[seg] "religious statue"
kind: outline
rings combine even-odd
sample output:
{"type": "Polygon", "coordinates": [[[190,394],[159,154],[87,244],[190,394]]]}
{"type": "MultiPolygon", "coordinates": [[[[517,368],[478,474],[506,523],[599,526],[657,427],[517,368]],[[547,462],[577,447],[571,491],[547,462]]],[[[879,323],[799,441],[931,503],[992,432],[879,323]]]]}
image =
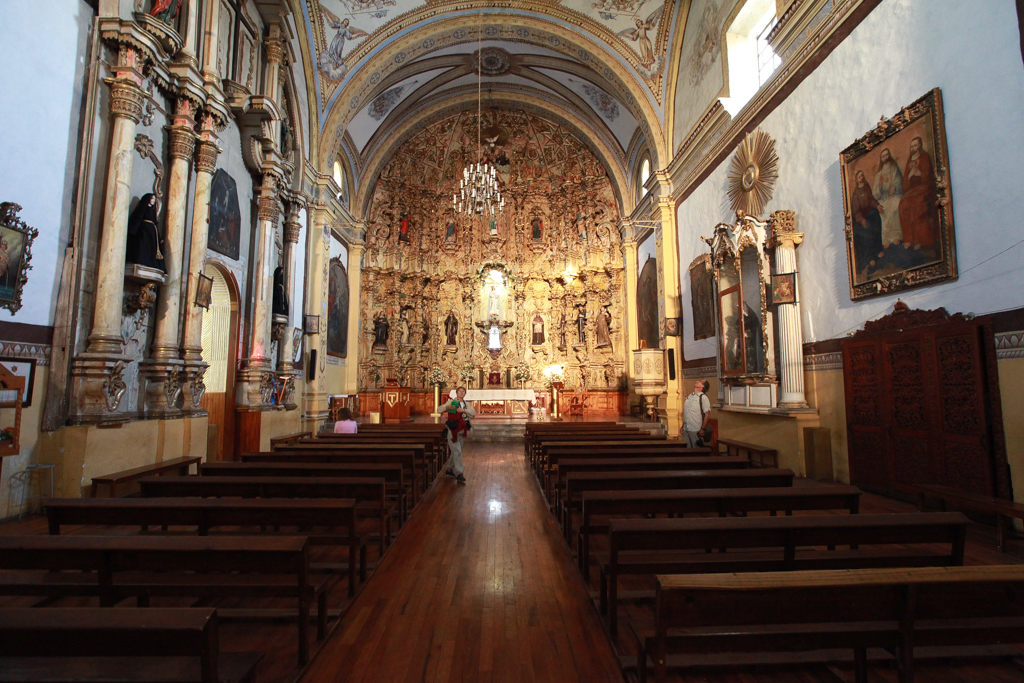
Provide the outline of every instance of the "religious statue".
{"type": "Polygon", "coordinates": [[[429,343],[430,335],[430,324],[426,313],[423,313],[422,318],[422,345],[426,347],[429,343]]]}
{"type": "Polygon", "coordinates": [[[563,309],[561,313],[559,328],[559,337],[560,341],[558,349],[566,349],[566,319],[565,310],[563,309]]]}
{"type": "Polygon", "coordinates": [[[284,275],[284,271],[283,267],[279,266],[274,270],[273,281],[272,306],[272,312],[274,315],[289,316],[289,306],[285,289],[284,275]]]}
{"type": "Polygon", "coordinates": [[[586,315],[586,306],[582,306],[578,308],[578,312],[576,320],[578,339],[578,343],[582,345],[586,345],[586,324],[587,320],[586,315]]]}
{"type": "Polygon", "coordinates": [[[489,222],[489,236],[498,236],[497,223],[497,219],[492,217],[489,222]]]}
{"type": "Polygon", "coordinates": [[[612,345],[610,337],[610,325],[612,317],[608,309],[610,305],[605,305],[598,315],[596,331],[596,348],[611,347],[612,345]]]}
{"type": "Polygon", "coordinates": [[[157,220],[156,196],[151,193],[146,193],[141,199],[129,218],[126,248],[126,262],[155,269],[166,272],[163,255],[160,248],[163,241],[158,229],[157,220]]]}
{"type": "Polygon", "coordinates": [[[445,322],[446,345],[452,347],[457,346],[458,320],[453,311],[450,310],[445,322]]]}
{"type": "Polygon", "coordinates": [[[374,318],[374,332],[375,338],[373,347],[378,348],[386,348],[389,334],[390,325],[387,319],[385,312],[381,309],[374,318]]]}
{"type": "Polygon", "coordinates": [[[455,243],[457,239],[457,225],[455,221],[450,221],[446,227],[444,243],[455,243]]]}
{"type": "Polygon", "coordinates": [[[409,215],[406,211],[400,214],[400,226],[398,238],[399,242],[411,243],[409,231],[410,225],[409,215]]]}
{"type": "Polygon", "coordinates": [[[500,319],[501,311],[501,297],[495,285],[491,285],[488,300],[488,316],[498,316],[500,319]]]}
{"type": "Polygon", "coordinates": [[[406,310],[401,311],[399,323],[400,325],[400,341],[401,345],[406,346],[410,345],[410,327],[406,310]]]}
{"type": "Polygon", "coordinates": [[[543,220],[538,217],[531,220],[531,224],[532,238],[535,241],[541,241],[543,238],[543,220]]]}
{"type": "Polygon", "coordinates": [[[545,344],[544,321],[538,314],[533,320],[532,327],[532,344],[536,346],[545,344]]]}

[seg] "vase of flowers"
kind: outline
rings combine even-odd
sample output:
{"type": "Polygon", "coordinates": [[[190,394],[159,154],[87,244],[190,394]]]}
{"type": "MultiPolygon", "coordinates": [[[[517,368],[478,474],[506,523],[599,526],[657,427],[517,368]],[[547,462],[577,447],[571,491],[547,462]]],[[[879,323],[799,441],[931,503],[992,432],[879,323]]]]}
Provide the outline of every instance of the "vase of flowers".
{"type": "MultiPolygon", "coordinates": [[[[435,410],[441,403],[441,387],[447,379],[443,371],[439,366],[434,365],[427,374],[427,382],[433,386],[434,402],[435,410]]],[[[439,413],[433,413],[434,416],[439,413]]]]}
{"type": "Polygon", "coordinates": [[[529,380],[531,375],[529,366],[524,362],[516,366],[514,370],[514,378],[520,382],[521,389],[525,388],[525,381],[529,380]]]}

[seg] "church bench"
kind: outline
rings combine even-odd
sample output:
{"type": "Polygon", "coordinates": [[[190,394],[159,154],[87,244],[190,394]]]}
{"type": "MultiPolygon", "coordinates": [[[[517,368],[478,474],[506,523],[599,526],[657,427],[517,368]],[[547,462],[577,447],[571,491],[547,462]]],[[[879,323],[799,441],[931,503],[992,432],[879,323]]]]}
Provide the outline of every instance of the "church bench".
{"type": "Polygon", "coordinates": [[[664,442],[652,442],[627,448],[608,446],[598,443],[593,444],[592,449],[561,449],[557,447],[551,447],[547,449],[545,465],[540,468],[538,476],[547,491],[550,479],[558,477],[558,465],[564,459],[581,460],[592,460],[638,458],[659,458],[712,457],[711,450],[704,448],[689,448],[684,444],[668,444],[664,442]]]}
{"type": "Polygon", "coordinates": [[[365,465],[380,464],[400,464],[403,469],[403,477],[409,485],[409,491],[413,508],[418,502],[419,485],[422,480],[422,470],[418,469],[415,454],[410,451],[392,451],[382,452],[370,450],[360,451],[341,451],[328,448],[321,450],[296,450],[265,452],[241,453],[241,462],[255,464],[275,463],[340,464],[365,465]]]}
{"type": "Polygon", "coordinates": [[[311,545],[343,545],[348,547],[348,595],[354,595],[357,578],[364,583],[366,579],[366,538],[356,532],[355,499],[208,499],[168,498],[77,499],[49,499],[46,505],[49,534],[60,535],[62,526],[71,525],[113,526],[138,525],[145,529],[149,526],[196,526],[199,537],[208,535],[210,529],[227,526],[234,527],[330,527],[338,531],[331,533],[300,533],[309,538],[311,545]]]}
{"type": "Polygon", "coordinates": [[[23,683],[27,681],[102,681],[106,683],[246,683],[253,679],[256,665],[264,655],[256,653],[225,653],[219,651],[219,624],[216,610],[212,608],[153,608],[145,610],[116,610],[89,608],[67,609],[0,609],[0,683],[23,683]]]}
{"type": "Polygon", "coordinates": [[[312,432],[307,431],[303,432],[298,432],[277,437],[271,438],[270,441],[270,448],[273,450],[278,447],[285,446],[296,442],[302,438],[307,438],[312,436],[312,432]]]}
{"type": "Polygon", "coordinates": [[[596,445],[605,448],[621,447],[626,448],[642,447],[648,444],[667,442],[664,434],[652,434],[645,432],[639,432],[623,435],[610,435],[599,433],[593,433],[586,436],[572,436],[568,440],[548,439],[538,440],[535,461],[535,469],[538,473],[549,463],[547,458],[549,450],[557,447],[566,452],[592,452],[596,445]]]}
{"type": "Polygon", "coordinates": [[[608,616],[610,632],[615,635],[617,626],[617,585],[619,576],[628,575],[727,573],[927,566],[957,566],[963,564],[968,519],[960,513],[906,513],[896,514],[666,519],[611,519],[608,526],[608,558],[600,573],[600,612],[608,616]],[[930,544],[949,546],[945,551],[923,546],[930,544]],[[839,545],[851,547],[846,551],[835,550],[839,545]],[[715,547],[720,553],[708,553],[715,547]]]}
{"type": "Polygon", "coordinates": [[[582,494],[587,491],[631,491],[679,489],[763,488],[792,487],[795,474],[789,469],[759,469],[755,470],[702,470],[591,472],[577,472],[566,475],[565,496],[562,508],[562,525],[567,538],[572,538],[572,519],[574,510],[579,509],[582,494]]]}
{"type": "Polygon", "coordinates": [[[309,540],[303,536],[198,537],[135,536],[22,536],[0,536],[0,571],[0,593],[11,595],[43,595],[54,597],[77,595],[99,596],[101,606],[109,607],[128,597],[136,597],[142,607],[153,597],[296,599],[298,607],[298,653],[301,666],[309,660],[308,630],[311,602],[318,602],[318,639],[326,636],[327,594],[337,577],[309,573],[309,540]]]}
{"type": "Polygon", "coordinates": [[[672,662],[668,656],[715,653],[794,652],[842,648],[854,650],[856,683],[868,683],[866,648],[877,647],[897,652],[900,683],[913,683],[915,676],[915,647],[1024,643],[1024,566],[1017,565],[892,568],[729,574],[666,575],[658,577],[655,629],[637,633],[638,649],[637,669],[639,681],[646,682],[651,659],[655,681],[664,682],[670,665],[686,662],[672,662]]]}
{"type": "Polygon", "coordinates": [[[434,477],[437,473],[437,469],[442,458],[446,456],[446,445],[441,434],[414,433],[410,432],[397,433],[377,432],[353,434],[336,434],[332,432],[321,434],[315,439],[304,439],[298,442],[303,444],[320,443],[330,447],[336,444],[364,444],[371,447],[381,444],[393,445],[409,443],[416,447],[421,446],[425,448],[424,458],[430,465],[430,476],[434,477]]]}
{"type": "Polygon", "coordinates": [[[764,447],[759,445],[732,439],[727,439],[719,437],[717,443],[719,447],[725,446],[725,456],[745,455],[753,462],[757,462],[759,467],[768,467],[766,461],[771,460],[771,468],[778,468],[778,458],[776,449],[764,447]]]}
{"type": "Polygon", "coordinates": [[[158,475],[169,472],[173,472],[180,476],[189,475],[191,465],[201,463],[202,457],[185,456],[131,469],[93,478],[91,484],[90,497],[96,498],[99,486],[104,485],[108,487],[108,497],[117,497],[118,488],[123,485],[135,482],[144,477],[158,475]]]}
{"type": "Polygon", "coordinates": [[[553,431],[534,434],[529,440],[527,454],[531,463],[535,465],[543,452],[542,444],[546,442],[568,442],[584,440],[589,441],[619,440],[647,434],[636,427],[619,426],[621,427],[597,427],[586,430],[576,430],[564,432],[553,431]]]}
{"type": "Polygon", "coordinates": [[[324,477],[381,477],[385,479],[387,490],[391,492],[388,497],[399,503],[400,511],[399,519],[402,524],[407,519],[409,491],[404,476],[403,464],[395,463],[307,463],[282,461],[276,462],[250,462],[223,462],[204,464],[200,466],[199,475],[204,476],[248,476],[299,477],[303,476],[324,477]]]}
{"type": "Polygon", "coordinates": [[[390,540],[392,507],[386,501],[386,484],[384,479],[379,477],[153,477],[140,480],[141,494],[144,498],[188,497],[203,498],[312,498],[356,499],[358,512],[373,511],[374,516],[379,516],[379,551],[382,556],[390,540]]]}
{"type": "Polygon", "coordinates": [[[594,518],[621,515],[649,515],[664,514],[682,517],[686,514],[718,514],[720,518],[732,514],[746,514],[750,512],[768,512],[773,516],[781,510],[789,515],[795,510],[848,510],[850,514],[858,514],[861,491],[857,487],[845,485],[824,485],[809,487],[751,488],[627,491],[587,491],[582,494],[582,511],[577,543],[579,568],[589,582],[590,552],[590,538],[592,534],[607,533],[608,524],[594,524],[594,518]]]}
{"type": "MultiPolygon", "coordinates": [[[[571,473],[580,472],[670,471],[693,470],[724,470],[745,469],[749,467],[749,461],[738,458],[710,457],[640,457],[618,458],[564,458],[558,464],[557,469],[549,479],[553,484],[552,489],[555,499],[555,516],[561,518],[561,501],[566,477],[571,473]]],[[[567,541],[571,544],[571,537],[567,537],[567,541]]]]}
{"type": "Polygon", "coordinates": [[[535,427],[531,430],[529,422],[524,435],[524,453],[528,458],[532,458],[532,451],[537,440],[546,436],[568,436],[600,432],[639,432],[639,426],[614,423],[597,423],[590,422],[586,423],[543,423],[551,426],[543,429],[535,427]]]}
{"type": "Polygon", "coordinates": [[[411,471],[414,478],[421,483],[423,492],[425,492],[430,480],[431,474],[435,464],[427,459],[427,446],[423,443],[390,441],[386,443],[342,443],[325,440],[303,440],[291,446],[278,449],[272,452],[289,453],[322,452],[383,455],[410,452],[414,455],[414,465],[411,471]]]}
{"type": "Polygon", "coordinates": [[[967,511],[994,515],[996,519],[997,547],[1000,551],[1005,552],[1005,533],[1010,520],[1014,518],[1024,520],[1024,505],[1010,500],[959,490],[947,486],[931,485],[919,485],[896,483],[895,488],[904,492],[917,495],[919,500],[919,510],[923,511],[926,498],[939,500],[943,510],[948,504],[967,511]]]}

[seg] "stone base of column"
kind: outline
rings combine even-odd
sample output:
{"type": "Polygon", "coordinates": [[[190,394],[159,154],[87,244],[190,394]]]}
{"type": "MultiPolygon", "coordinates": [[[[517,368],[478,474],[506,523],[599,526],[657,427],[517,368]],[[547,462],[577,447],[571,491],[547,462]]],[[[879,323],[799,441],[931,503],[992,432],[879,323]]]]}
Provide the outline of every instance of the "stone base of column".
{"type": "Polygon", "coordinates": [[[817,414],[817,408],[809,407],[806,402],[780,402],[776,408],[770,410],[769,413],[775,415],[817,414]]]}
{"type": "Polygon", "coordinates": [[[240,411],[262,411],[275,410],[276,406],[272,402],[274,388],[273,379],[274,373],[267,367],[256,366],[239,371],[237,379],[236,390],[237,402],[236,409],[240,411]]]}
{"type": "Polygon", "coordinates": [[[201,405],[201,400],[206,390],[204,379],[205,373],[209,365],[201,361],[185,361],[181,386],[182,394],[182,411],[190,417],[201,417],[210,414],[201,405]]]}
{"type": "Polygon", "coordinates": [[[72,365],[72,394],[69,409],[69,424],[76,425],[88,424],[109,425],[122,424],[131,420],[132,414],[118,410],[127,387],[124,377],[124,369],[129,359],[122,356],[86,352],[74,358],[72,365]]]}
{"type": "Polygon", "coordinates": [[[166,419],[183,417],[183,413],[179,405],[182,393],[182,371],[184,367],[184,362],[176,359],[151,359],[140,362],[140,385],[144,379],[146,398],[146,417],[166,419]]]}

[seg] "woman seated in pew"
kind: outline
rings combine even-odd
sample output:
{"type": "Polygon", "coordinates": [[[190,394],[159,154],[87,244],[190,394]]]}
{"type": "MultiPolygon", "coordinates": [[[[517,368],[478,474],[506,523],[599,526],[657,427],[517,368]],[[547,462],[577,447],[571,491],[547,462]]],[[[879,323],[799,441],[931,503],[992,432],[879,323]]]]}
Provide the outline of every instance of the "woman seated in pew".
{"type": "Polygon", "coordinates": [[[354,434],[358,433],[358,426],[356,422],[353,418],[351,412],[348,407],[342,407],[338,413],[338,418],[334,425],[334,434],[354,434]]]}

